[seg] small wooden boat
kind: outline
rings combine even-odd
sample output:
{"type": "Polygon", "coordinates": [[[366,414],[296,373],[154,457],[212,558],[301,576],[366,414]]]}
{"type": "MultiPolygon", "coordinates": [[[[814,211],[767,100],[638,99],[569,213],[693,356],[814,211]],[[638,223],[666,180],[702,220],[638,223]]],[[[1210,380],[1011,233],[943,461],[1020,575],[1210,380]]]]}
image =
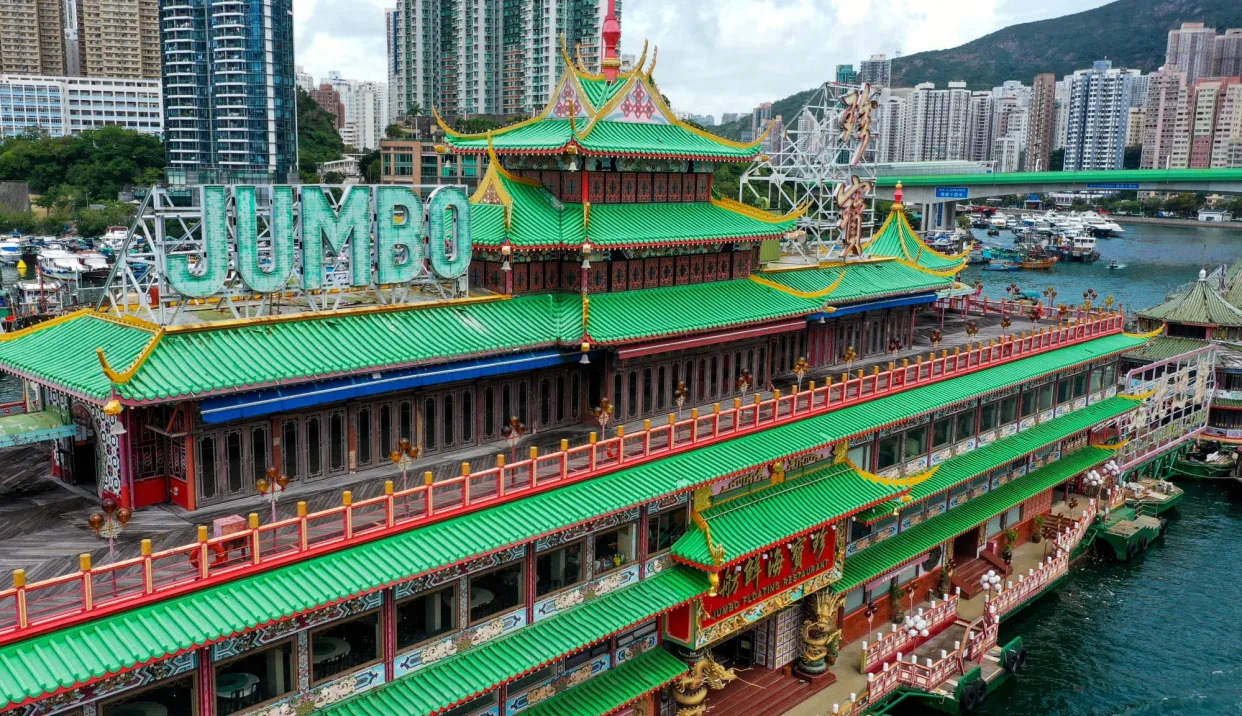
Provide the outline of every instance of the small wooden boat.
{"type": "Polygon", "coordinates": [[[987,230],[986,235],[991,236],[999,236],[1001,232],[997,229],[993,228],[987,230]]]}
{"type": "Polygon", "coordinates": [[[1054,256],[1041,259],[1028,259],[1021,262],[1022,269],[1046,270],[1050,269],[1058,262],[1058,258],[1054,256]]]}
{"type": "Polygon", "coordinates": [[[1023,268],[1021,263],[1012,261],[993,259],[986,265],[981,268],[985,271],[1017,271],[1023,268]]]}

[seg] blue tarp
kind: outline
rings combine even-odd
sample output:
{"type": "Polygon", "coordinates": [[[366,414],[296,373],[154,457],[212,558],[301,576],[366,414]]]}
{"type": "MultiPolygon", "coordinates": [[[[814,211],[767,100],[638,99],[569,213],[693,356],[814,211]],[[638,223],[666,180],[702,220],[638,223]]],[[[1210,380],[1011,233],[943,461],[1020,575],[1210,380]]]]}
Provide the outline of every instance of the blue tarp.
{"type": "Polygon", "coordinates": [[[241,394],[205,399],[201,404],[201,414],[204,422],[213,424],[283,412],[356,398],[428,386],[537,369],[580,360],[581,352],[549,350],[500,356],[336,379],[287,387],[265,389],[241,394]]]}
{"type": "Polygon", "coordinates": [[[878,309],[936,302],[937,298],[933,292],[911,296],[905,296],[837,307],[833,311],[812,314],[808,320],[817,320],[821,318],[831,318],[878,309]]]}

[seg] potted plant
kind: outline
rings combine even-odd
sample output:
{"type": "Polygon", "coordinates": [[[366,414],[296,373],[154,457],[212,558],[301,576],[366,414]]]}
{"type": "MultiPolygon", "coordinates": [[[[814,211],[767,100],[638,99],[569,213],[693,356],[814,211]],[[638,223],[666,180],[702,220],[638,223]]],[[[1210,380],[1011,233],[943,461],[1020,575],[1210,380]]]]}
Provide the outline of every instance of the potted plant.
{"type": "Polygon", "coordinates": [[[1018,532],[1015,528],[1010,528],[1005,531],[1006,543],[1002,553],[1002,559],[1008,564],[1012,563],[1013,550],[1013,546],[1016,542],[1018,538],[1018,532]]]}
{"type": "Polygon", "coordinates": [[[903,604],[903,600],[904,592],[898,585],[895,577],[890,583],[889,593],[888,593],[891,611],[891,619],[894,624],[899,624],[904,621],[905,614],[903,604]]]}
{"type": "Polygon", "coordinates": [[[1042,513],[1034,517],[1033,522],[1035,529],[1030,540],[1034,543],[1040,543],[1043,537],[1042,530],[1046,522],[1046,517],[1042,513]]]}

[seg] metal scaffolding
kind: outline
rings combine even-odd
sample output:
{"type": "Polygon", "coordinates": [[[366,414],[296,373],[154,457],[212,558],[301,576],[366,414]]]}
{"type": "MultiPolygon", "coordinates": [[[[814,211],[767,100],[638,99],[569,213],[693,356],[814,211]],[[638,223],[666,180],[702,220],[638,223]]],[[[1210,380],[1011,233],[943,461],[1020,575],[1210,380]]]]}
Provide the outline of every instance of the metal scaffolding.
{"type": "Polygon", "coordinates": [[[868,236],[874,228],[874,187],[876,178],[878,125],[872,118],[875,96],[868,85],[854,86],[825,81],[793,120],[775,126],[765,145],[765,153],[745,170],[740,179],[739,200],[764,205],[769,209],[786,212],[805,204],[808,208],[798,221],[800,231],[792,232],[782,241],[782,253],[802,256],[809,262],[843,258],[846,246],[846,233],[838,198],[859,182],[866,202],[861,213],[861,233],[868,236]]]}

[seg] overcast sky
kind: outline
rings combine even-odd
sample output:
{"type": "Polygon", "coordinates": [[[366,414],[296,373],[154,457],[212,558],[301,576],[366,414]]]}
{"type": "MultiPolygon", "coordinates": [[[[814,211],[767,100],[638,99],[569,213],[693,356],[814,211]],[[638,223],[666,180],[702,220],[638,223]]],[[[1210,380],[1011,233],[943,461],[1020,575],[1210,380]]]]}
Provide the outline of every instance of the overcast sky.
{"type": "MultiPolygon", "coordinates": [[[[1106,0],[912,0],[624,0],[622,52],[638,54],[645,38],[661,48],[656,80],[677,109],[719,117],[722,112],[748,111],[761,101],[778,99],[832,78],[836,64],[856,62],[875,53],[902,54],[952,47],[1012,24],[1062,15],[1104,5],[1106,0]]],[[[395,0],[295,0],[296,62],[317,78],[337,69],[347,78],[387,80],[384,9],[395,6],[395,0]]]]}

